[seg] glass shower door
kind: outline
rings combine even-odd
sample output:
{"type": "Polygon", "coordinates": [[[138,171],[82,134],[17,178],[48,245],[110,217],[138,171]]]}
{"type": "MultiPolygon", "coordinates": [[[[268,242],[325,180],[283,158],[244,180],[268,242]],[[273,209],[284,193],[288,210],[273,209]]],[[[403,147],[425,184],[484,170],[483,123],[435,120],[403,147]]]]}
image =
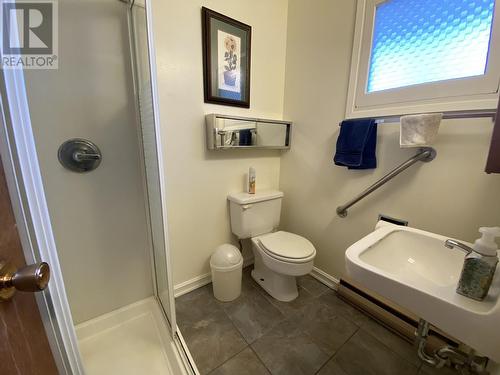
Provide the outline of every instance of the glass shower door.
{"type": "Polygon", "coordinates": [[[168,249],[168,229],[166,225],[166,198],[162,165],[162,156],[160,146],[160,129],[158,108],[154,105],[157,95],[151,82],[156,82],[154,66],[154,49],[151,30],[151,21],[148,17],[148,2],[142,5],[135,1],[131,7],[130,14],[131,46],[135,77],[135,87],[140,119],[140,131],[142,139],[147,198],[150,225],[155,284],[155,294],[169,322],[174,333],[176,328],[172,281],[170,267],[170,259],[168,249]]]}

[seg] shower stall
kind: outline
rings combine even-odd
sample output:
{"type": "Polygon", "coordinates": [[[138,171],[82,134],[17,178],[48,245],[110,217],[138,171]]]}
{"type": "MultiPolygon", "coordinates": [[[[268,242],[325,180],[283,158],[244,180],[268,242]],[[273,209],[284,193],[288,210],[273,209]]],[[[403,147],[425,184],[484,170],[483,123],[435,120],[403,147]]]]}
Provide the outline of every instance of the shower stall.
{"type": "MultiPolygon", "coordinates": [[[[20,196],[27,213],[26,236],[30,236],[33,261],[47,261],[52,269],[52,279],[47,290],[37,297],[51,346],[61,374],[134,374],[138,371],[151,374],[196,373],[176,327],[168,238],[165,183],[160,142],[160,123],[156,90],[155,60],[151,28],[151,4],[146,0],[59,0],[54,6],[58,6],[58,69],[4,70],[1,82],[4,105],[17,110],[24,119],[4,117],[3,135],[11,150],[13,172],[18,176],[20,196]]],[[[8,156],[4,147],[2,157],[8,156]]]]}

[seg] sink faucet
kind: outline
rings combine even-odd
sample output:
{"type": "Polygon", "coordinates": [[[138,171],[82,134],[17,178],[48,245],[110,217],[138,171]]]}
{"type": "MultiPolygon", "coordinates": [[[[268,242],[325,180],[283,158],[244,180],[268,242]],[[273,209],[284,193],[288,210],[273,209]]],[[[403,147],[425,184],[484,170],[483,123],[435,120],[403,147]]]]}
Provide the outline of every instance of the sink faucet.
{"type": "Polygon", "coordinates": [[[455,240],[449,239],[445,241],[445,246],[450,249],[457,248],[458,248],[469,254],[474,251],[472,248],[462,243],[455,240]]]}

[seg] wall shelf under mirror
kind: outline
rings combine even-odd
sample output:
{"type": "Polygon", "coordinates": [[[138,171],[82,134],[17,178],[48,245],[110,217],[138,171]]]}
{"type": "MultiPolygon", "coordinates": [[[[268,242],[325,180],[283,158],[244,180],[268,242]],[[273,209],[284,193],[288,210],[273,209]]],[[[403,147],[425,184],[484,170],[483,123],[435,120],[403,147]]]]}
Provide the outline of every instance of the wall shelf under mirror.
{"type": "Polygon", "coordinates": [[[206,129],[207,149],[212,150],[239,149],[274,149],[285,150],[290,148],[292,122],[288,121],[251,118],[217,114],[206,114],[206,129]]]}

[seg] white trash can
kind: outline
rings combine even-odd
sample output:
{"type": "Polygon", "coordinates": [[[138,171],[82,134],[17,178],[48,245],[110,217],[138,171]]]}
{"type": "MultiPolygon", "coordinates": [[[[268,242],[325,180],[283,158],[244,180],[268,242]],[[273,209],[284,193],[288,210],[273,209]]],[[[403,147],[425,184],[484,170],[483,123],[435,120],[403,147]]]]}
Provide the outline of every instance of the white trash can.
{"type": "Polygon", "coordinates": [[[228,244],[224,244],[218,247],[217,247],[210,260],[213,288],[213,292],[216,299],[225,302],[234,300],[240,295],[241,291],[242,272],[243,258],[239,250],[235,246],[228,244]]]}

